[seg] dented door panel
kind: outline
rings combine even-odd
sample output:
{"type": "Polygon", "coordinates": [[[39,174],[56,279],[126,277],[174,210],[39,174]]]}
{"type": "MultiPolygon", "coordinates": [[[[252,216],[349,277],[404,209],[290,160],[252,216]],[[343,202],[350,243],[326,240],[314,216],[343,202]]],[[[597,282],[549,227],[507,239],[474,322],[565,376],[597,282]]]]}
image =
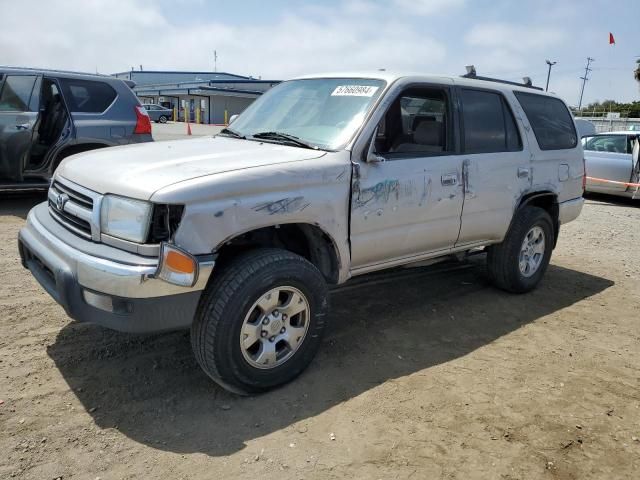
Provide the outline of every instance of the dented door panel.
{"type": "Polygon", "coordinates": [[[458,236],[463,197],[462,192],[462,158],[457,155],[393,160],[377,164],[360,164],[360,178],[354,178],[351,205],[351,226],[352,268],[356,269],[377,263],[452,248],[458,236]]]}

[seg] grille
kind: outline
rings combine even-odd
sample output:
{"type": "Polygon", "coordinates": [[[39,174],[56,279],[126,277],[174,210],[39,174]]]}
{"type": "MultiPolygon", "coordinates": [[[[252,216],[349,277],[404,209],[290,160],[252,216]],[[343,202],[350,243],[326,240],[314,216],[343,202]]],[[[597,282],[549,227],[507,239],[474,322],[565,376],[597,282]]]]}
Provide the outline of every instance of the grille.
{"type": "Polygon", "coordinates": [[[93,198],[68,185],[55,180],[49,189],[48,198],[49,209],[54,219],[65,227],[78,235],[88,239],[92,238],[91,220],[93,213],[93,209],[94,203],[93,198]]]}

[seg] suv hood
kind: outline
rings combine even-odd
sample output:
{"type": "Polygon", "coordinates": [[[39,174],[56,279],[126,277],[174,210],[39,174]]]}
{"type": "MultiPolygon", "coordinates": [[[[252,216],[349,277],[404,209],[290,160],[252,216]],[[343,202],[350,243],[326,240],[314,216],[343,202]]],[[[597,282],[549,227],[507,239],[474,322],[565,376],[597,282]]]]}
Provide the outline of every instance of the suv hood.
{"type": "Polygon", "coordinates": [[[198,177],[237,170],[311,159],[323,156],[326,152],[270,143],[222,137],[205,137],[194,139],[140,144],[101,149],[70,156],[61,163],[55,174],[101,194],[112,193],[134,198],[148,200],[158,190],[173,184],[198,177]]]}

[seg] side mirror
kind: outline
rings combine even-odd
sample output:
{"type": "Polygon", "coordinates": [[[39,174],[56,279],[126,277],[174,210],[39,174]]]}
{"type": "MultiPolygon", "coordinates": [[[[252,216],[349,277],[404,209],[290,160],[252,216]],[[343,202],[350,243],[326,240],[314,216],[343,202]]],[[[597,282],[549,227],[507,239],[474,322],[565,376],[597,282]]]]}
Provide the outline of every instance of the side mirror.
{"type": "Polygon", "coordinates": [[[366,159],[365,159],[367,163],[380,163],[385,162],[385,158],[376,154],[375,149],[375,145],[376,139],[378,135],[378,126],[375,129],[368,148],[366,159]]]}
{"type": "Polygon", "coordinates": [[[235,114],[231,116],[229,120],[229,124],[233,123],[238,117],[239,115],[237,114],[235,114]]]}

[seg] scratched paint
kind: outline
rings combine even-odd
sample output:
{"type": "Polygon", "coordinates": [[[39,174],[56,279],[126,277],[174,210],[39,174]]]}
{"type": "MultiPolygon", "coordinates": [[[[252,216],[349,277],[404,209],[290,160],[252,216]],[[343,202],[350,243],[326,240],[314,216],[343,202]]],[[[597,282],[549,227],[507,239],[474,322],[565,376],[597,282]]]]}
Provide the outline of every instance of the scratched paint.
{"type": "Polygon", "coordinates": [[[265,212],[270,215],[290,213],[295,212],[302,211],[310,205],[310,202],[306,202],[303,196],[296,197],[290,197],[270,202],[261,203],[253,207],[253,210],[257,212],[265,212]]]}
{"type": "Polygon", "coordinates": [[[360,208],[372,202],[386,203],[391,199],[398,200],[400,195],[400,182],[396,179],[391,180],[385,180],[374,185],[374,186],[362,189],[357,188],[355,189],[353,198],[354,208],[360,208]]]}

